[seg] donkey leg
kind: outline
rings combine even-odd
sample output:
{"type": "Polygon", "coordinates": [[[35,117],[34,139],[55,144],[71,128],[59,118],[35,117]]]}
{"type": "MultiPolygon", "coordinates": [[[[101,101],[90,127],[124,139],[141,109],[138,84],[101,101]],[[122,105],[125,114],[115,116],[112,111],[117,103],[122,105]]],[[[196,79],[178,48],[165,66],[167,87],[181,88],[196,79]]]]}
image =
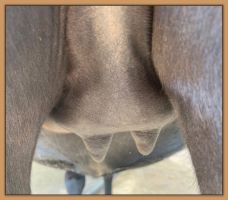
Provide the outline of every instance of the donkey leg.
{"type": "Polygon", "coordinates": [[[155,67],[162,84],[174,107],[178,114],[192,159],[201,192],[205,194],[222,194],[222,6],[155,6],[154,10],[152,46],[152,54],[155,67]]]}
{"type": "Polygon", "coordinates": [[[56,102],[61,93],[64,76],[63,58],[62,54],[63,42],[63,22],[64,18],[60,11],[63,8],[52,6],[7,6],[6,11],[6,194],[26,194],[30,193],[30,179],[31,163],[33,158],[33,154],[39,132],[42,124],[56,102]]]}

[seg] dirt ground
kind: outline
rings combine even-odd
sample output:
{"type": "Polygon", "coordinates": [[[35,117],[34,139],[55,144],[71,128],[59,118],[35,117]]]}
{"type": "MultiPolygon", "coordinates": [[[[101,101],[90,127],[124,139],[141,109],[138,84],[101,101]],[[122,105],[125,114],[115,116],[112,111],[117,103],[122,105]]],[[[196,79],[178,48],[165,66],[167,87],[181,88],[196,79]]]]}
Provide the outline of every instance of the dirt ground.
{"type": "MultiPolygon", "coordinates": [[[[190,157],[189,153],[187,149],[183,149],[177,153],[161,161],[154,164],[148,166],[130,170],[123,171],[115,175],[113,181],[113,194],[199,194],[198,184],[197,183],[195,174],[190,157]]],[[[33,194],[67,194],[65,189],[64,182],[64,171],[48,167],[38,164],[34,162],[33,164],[32,171],[31,186],[33,194]]],[[[103,183],[103,177],[95,178],[86,176],[86,184],[83,190],[83,194],[104,194],[103,183]]]]}

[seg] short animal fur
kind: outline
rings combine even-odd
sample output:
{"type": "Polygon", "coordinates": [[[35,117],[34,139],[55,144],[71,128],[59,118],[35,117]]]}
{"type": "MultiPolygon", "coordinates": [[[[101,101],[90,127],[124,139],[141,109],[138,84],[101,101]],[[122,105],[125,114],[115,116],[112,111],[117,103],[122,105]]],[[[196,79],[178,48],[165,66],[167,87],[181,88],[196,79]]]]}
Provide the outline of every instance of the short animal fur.
{"type": "MultiPolygon", "coordinates": [[[[70,144],[69,135],[77,135],[77,141],[81,140],[88,154],[86,159],[81,158],[81,165],[92,173],[99,175],[110,173],[123,166],[121,152],[117,153],[118,148],[111,148],[117,133],[128,138],[124,149],[124,143],[115,143],[123,148],[123,152],[133,148],[136,157],[145,158],[153,152],[163,132],[168,136],[177,125],[172,128],[176,121],[188,145],[196,172],[201,193],[206,194],[222,194],[222,6],[63,6],[7,6],[6,13],[6,194],[30,194],[30,172],[34,151],[40,131],[46,139],[61,137],[70,144]],[[90,160],[94,164],[90,165],[85,160],[90,160]],[[130,142],[129,135],[134,143],[130,142]],[[111,167],[107,168],[109,162],[111,167]]],[[[56,140],[51,139],[57,145],[69,154],[80,151],[69,149],[56,140]]],[[[127,167],[132,165],[132,158],[123,164],[127,167]]],[[[162,152],[160,146],[158,152],[162,152]]]]}

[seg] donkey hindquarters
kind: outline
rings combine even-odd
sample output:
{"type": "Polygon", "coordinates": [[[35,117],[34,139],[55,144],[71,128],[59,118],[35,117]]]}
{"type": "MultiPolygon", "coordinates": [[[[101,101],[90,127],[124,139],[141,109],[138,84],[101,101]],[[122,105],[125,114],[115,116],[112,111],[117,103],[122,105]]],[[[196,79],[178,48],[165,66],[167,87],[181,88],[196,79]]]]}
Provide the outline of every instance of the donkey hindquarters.
{"type": "Polygon", "coordinates": [[[154,10],[152,48],[152,57],[161,82],[165,89],[174,107],[178,112],[186,141],[190,151],[201,191],[204,194],[222,194],[222,6],[155,6],[154,10]]]}

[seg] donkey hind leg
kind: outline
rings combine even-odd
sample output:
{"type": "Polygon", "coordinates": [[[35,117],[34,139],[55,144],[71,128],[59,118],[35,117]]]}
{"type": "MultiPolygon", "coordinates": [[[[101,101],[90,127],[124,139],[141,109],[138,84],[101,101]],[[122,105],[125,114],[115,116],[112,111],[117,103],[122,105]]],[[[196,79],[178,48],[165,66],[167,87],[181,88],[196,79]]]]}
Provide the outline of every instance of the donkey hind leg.
{"type": "Polygon", "coordinates": [[[6,194],[30,194],[30,177],[31,165],[34,151],[39,132],[43,122],[57,101],[58,97],[61,93],[64,76],[64,71],[62,51],[63,44],[62,40],[64,31],[63,30],[62,16],[60,11],[62,8],[54,6],[7,6],[6,9],[6,194]]]}
{"type": "Polygon", "coordinates": [[[201,193],[208,194],[222,194],[222,6],[155,6],[154,10],[152,42],[152,54],[154,65],[163,86],[173,105],[179,116],[180,122],[183,128],[183,133],[190,151],[193,163],[196,173],[201,193]]]}

